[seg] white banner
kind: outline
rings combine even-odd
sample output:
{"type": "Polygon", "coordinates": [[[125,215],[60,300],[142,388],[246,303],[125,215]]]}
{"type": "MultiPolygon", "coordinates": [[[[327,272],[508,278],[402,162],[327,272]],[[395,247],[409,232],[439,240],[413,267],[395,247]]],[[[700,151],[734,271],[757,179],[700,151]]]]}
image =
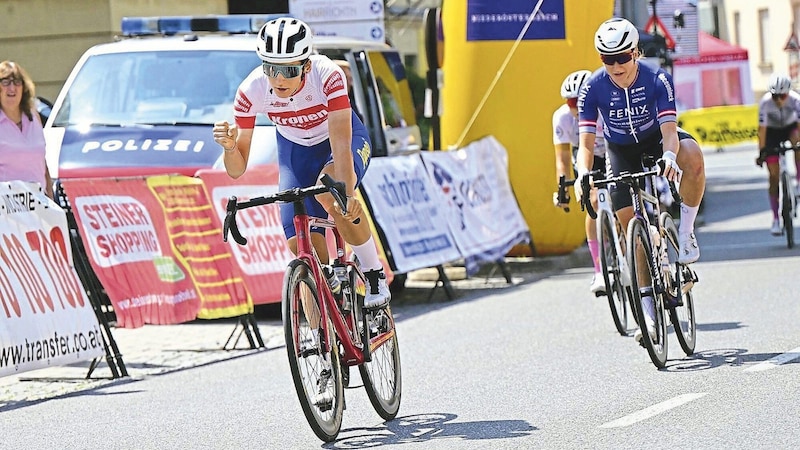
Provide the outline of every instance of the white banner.
{"type": "Polygon", "coordinates": [[[381,42],[385,41],[384,9],[382,0],[290,0],[289,5],[289,11],[291,15],[308,23],[311,27],[314,34],[320,36],[336,36],[381,42]]]}
{"type": "Polygon", "coordinates": [[[59,206],[43,194],[38,184],[16,181],[0,183],[0,300],[0,377],[51,366],[58,366],[104,356],[103,336],[96,316],[74,268],[68,228],[65,213],[59,206]]]}
{"type": "Polygon", "coordinates": [[[448,223],[460,251],[466,262],[468,274],[474,273],[481,262],[494,262],[502,258],[515,244],[529,240],[529,230],[512,190],[508,176],[508,160],[506,150],[496,139],[490,136],[456,151],[422,152],[422,159],[441,199],[436,203],[450,205],[448,223]]]}
{"type": "Polygon", "coordinates": [[[386,238],[385,245],[392,254],[395,272],[403,273],[417,269],[435,266],[458,259],[460,255],[447,225],[446,203],[441,202],[436,186],[432,184],[418,155],[403,156],[373,158],[370,162],[369,169],[362,182],[362,187],[368,198],[373,219],[382,229],[386,238]]]}

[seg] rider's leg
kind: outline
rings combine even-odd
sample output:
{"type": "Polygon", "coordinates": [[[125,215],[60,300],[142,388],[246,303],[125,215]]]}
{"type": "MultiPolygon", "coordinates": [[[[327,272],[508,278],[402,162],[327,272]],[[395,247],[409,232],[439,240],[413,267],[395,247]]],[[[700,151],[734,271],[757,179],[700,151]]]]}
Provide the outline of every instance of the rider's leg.
{"type": "Polygon", "coordinates": [[[769,184],[768,191],[770,207],[772,212],[772,222],[771,233],[776,235],[781,233],[779,218],[779,180],[780,166],[777,155],[770,155],[765,160],[768,172],[768,178],[769,184]]]}
{"type": "MultiPolygon", "coordinates": [[[[796,180],[796,184],[800,184],[800,150],[796,149],[794,152],[795,161],[795,165],[796,173],[795,171],[796,180]]],[[[792,144],[796,147],[800,141],[800,131],[796,128],[791,131],[790,136],[790,140],[792,144]]]]}
{"type": "MultiPolygon", "coordinates": [[[[589,290],[597,295],[601,295],[605,288],[604,278],[601,273],[601,267],[599,259],[599,246],[597,232],[597,220],[592,218],[586,213],[585,224],[585,231],[587,239],[587,244],[593,264],[594,274],[589,290]]],[[[590,196],[590,200],[596,212],[598,207],[596,195],[596,189],[592,189],[590,196]]]]}
{"type": "Polygon", "coordinates": [[[681,206],[681,213],[679,229],[679,234],[686,234],[694,232],[694,224],[699,206],[703,196],[705,187],[705,171],[703,154],[697,142],[692,139],[682,139],[680,142],[680,149],[678,153],[677,162],[683,173],[680,184],[680,192],[683,202],[681,206]]]}

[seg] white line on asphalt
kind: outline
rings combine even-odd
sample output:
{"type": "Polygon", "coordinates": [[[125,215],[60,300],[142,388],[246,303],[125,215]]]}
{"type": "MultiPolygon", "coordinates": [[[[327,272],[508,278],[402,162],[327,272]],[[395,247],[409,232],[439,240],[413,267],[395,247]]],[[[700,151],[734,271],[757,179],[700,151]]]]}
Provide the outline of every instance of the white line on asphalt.
{"type": "Polygon", "coordinates": [[[800,346],[788,352],[776,356],[768,360],[744,369],[745,372],[750,372],[765,371],[794,360],[800,358],[800,346]]]}
{"type": "Polygon", "coordinates": [[[688,394],[683,394],[660,403],[656,404],[610,422],[603,424],[598,428],[610,428],[625,427],[657,415],[666,411],[702,397],[708,393],[690,393],[688,394]]]}

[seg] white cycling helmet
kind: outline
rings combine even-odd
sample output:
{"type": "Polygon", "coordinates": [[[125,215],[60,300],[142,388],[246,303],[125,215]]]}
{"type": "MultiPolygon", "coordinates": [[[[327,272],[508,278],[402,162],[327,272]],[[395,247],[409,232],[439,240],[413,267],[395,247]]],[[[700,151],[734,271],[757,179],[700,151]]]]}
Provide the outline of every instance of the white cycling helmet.
{"type": "Polygon", "coordinates": [[[770,79],[769,84],[769,92],[772,94],[786,94],[790,92],[791,86],[791,80],[787,76],[780,74],[773,74],[770,79]]]}
{"type": "Polygon", "coordinates": [[[306,60],[312,53],[312,45],[313,37],[310,27],[302,21],[292,18],[280,18],[268,22],[262,26],[258,34],[257,53],[262,60],[269,63],[285,63],[306,60]]]}
{"type": "Polygon", "coordinates": [[[598,52],[602,55],[613,55],[630,51],[638,48],[639,38],[639,33],[635,26],[629,21],[623,18],[613,18],[603,23],[598,29],[595,35],[595,46],[598,52]]]}
{"type": "Polygon", "coordinates": [[[564,80],[561,86],[561,97],[565,99],[570,98],[577,98],[581,88],[592,72],[588,70],[578,70],[568,75],[564,80]]]}

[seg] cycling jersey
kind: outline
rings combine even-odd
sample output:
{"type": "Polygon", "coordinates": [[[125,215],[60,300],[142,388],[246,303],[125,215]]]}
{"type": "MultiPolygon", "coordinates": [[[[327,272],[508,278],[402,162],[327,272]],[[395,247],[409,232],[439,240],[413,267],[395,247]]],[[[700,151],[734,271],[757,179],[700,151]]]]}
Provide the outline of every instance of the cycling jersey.
{"type": "Polygon", "coordinates": [[[628,88],[620,88],[611,79],[605,68],[597,69],[585,83],[580,93],[578,104],[580,133],[596,133],[598,117],[602,117],[605,123],[603,134],[608,142],[623,145],[635,144],[645,140],[659,130],[660,125],[667,122],[677,122],[674,89],[671,75],[661,69],[656,69],[638,62],[638,72],[633,83],[628,88]]]}
{"type": "Polygon", "coordinates": [[[327,57],[320,55],[311,55],[311,70],[305,74],[301,86],[295,94],[289,98],[281,98],[273,93],[268,80],[261,66],[256,67],[239,86],[234,103],[234,116],[238,127],[248,129],[254,128],[257,113],[265,113],[276,126],[279,133],[290,141],[305,146],[313,146],[329,138],[329,132],[327,119],[329,112],[350,108],[347,87],[342,69],[327,57]]]}
{"type": "MultiPolygon", "coordinates": [[[[571,144],[572,147],[577,148],[579,144],[578,119],[571,113],[568,105],[562,104],[554,113],[552,118],[553,126],[553,144],[571,144]]],[[[596,128],[599,132],[595,141],[594,151],[594,155],[598,157],[604,157],[606,152],[605,142],[602,136],[602,118],[598,119],[596,128]]]]}
{"type": "Polygon", "coordinates": [[[796,124],[798,120],[798,111],[800,111],[800,95],[793,91],[790,91],[787,99],[783,102],[783,106],[779,106],[776,102],[772,100],[771,94],[768,92],[760,99],[759,106],[759,121],[758,125],[770,128],[784,128],[796,124]]]}

